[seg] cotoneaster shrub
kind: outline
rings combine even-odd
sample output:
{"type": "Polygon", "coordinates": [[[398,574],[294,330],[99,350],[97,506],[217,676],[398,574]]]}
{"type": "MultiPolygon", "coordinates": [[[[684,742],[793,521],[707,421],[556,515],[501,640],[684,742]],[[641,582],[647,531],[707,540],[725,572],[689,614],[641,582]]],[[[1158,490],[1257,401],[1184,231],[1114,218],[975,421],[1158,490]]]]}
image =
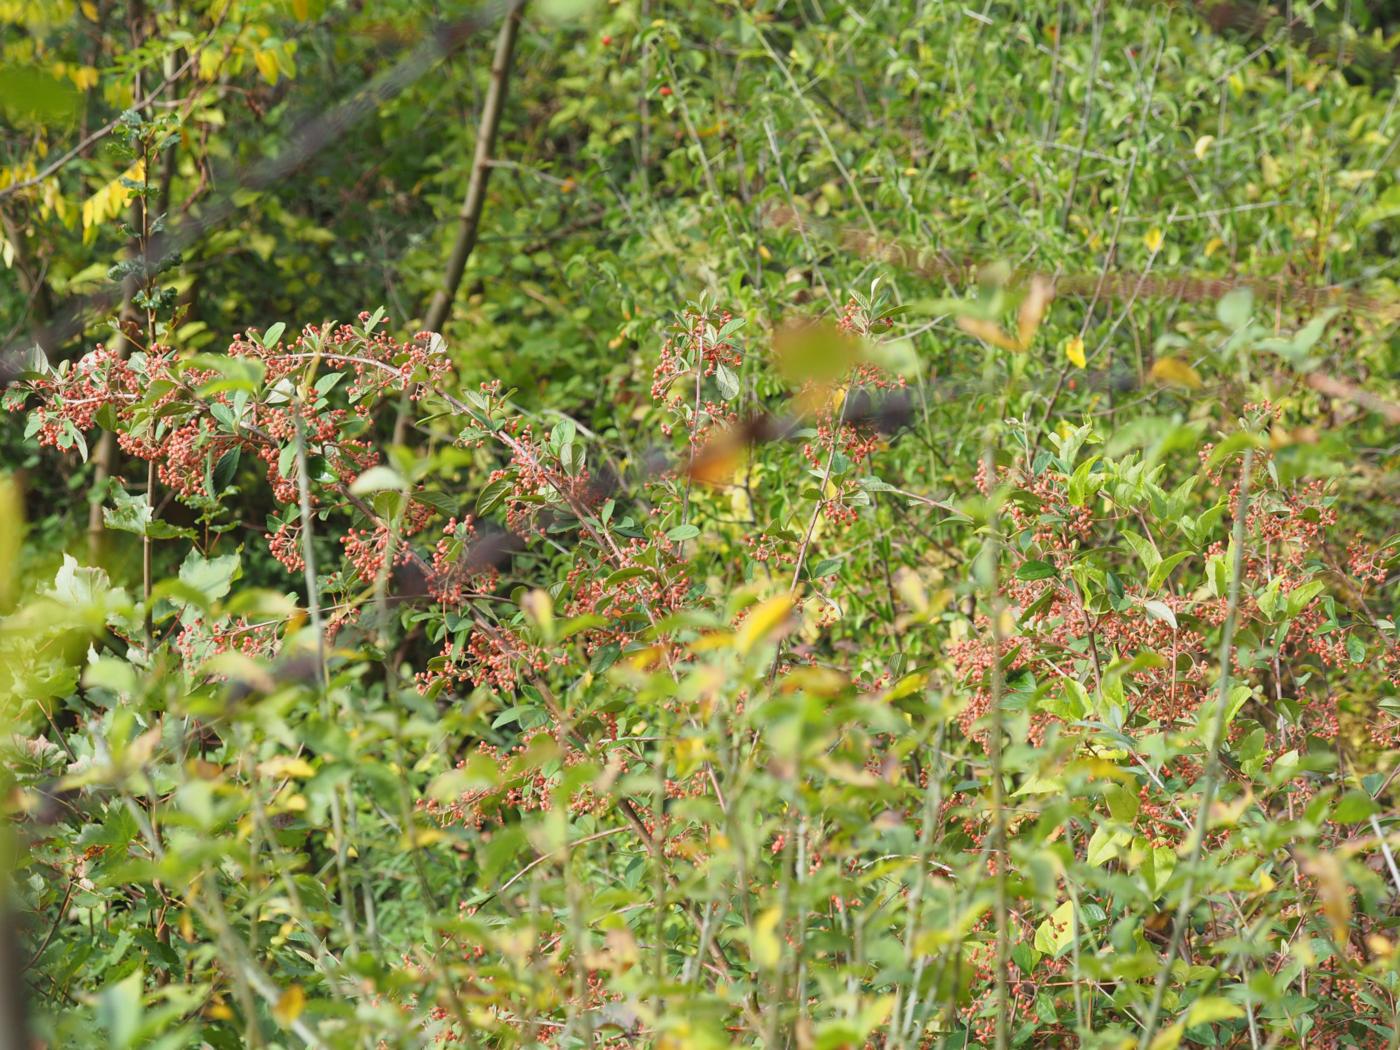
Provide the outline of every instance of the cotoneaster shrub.
{"type": "MultiPolygon", "coordinates": [[[[1250,362],[1294,345],[1251,328],[1247,300],[1220,311],[1245,380],[1222,386],[1222,413],[1194,414],[1132,448],[1091,420],[1041,430],[1003,414],[994,381],[975,394],[987,415],[982,441],[961,451],[933,446],[880,290],[827,320],[812,317],[776,330],[701,305],[682,314],[655,358],[653,432],[607,436],[524,413],[498,384],[458,392],[439,337],[388,338],[379,313],[349,324],[245,333],[222,355],[185,356],[157,344],[124,360],[102,350],[35,375],[5,396],[41,444],[77,451],[100,425],[149,476],[117,479],[105,515],[177,573],[125,589],[69,558],[55,581],[7,620],[5,677],[34,733],[15,757],[34,806],[60,807],[34,835],[22,883],[38,903],[57,891],[44,872],[68,872],[65,904],[145,945],[147,963],[103,995],[192,1039],[233,1046],[263,1016],[307,1041],[404,1043],[905,1046],[995,1042],[1000,1018],[1015,1045],[1219,1045],[1292,1039],[1319,1046],[1386,1045],[1395,1015],[1393,857],[1378,839],[1390,789],[1374,758],[1397,750],[1399,659],[1391,619],[1393,546],[1338,534],[1341,492],[1308,472],[1324,452],[1296,396],[1259,400],[1250,362]],[[402,411],[430,418],[435,436],[418,452],[382,445],[383,428],[402,411]],[[927,463],[953,457],[968,473],[952,494],[930,488],[927,463]],[[268,489],[278,509],[266,522],[242,519],[239,493],[268,489]],[[57,721],[86,723],[83,751],[57,721]]],[[[1042,289],[1028,297],[1016,341],[984,326],[988,376],[1015,374],[1049,301],[1042,289]]],[[[1158,367],[1165,381],[1199,382],[1192,367],[1158,367]]],[[[64,948],[77,967],[101,939],[64,948]]]]}

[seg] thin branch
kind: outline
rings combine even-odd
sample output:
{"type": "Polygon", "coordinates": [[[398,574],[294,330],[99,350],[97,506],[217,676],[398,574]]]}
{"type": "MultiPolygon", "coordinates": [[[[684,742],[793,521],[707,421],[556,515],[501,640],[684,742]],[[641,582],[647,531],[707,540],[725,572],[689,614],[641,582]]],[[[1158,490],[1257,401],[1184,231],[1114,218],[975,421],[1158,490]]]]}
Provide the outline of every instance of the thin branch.
{"type": "Polygon", "coordinates": [[[474,157],[465,197],[458,218],[458,230],[440,288],[434,293],[424,321],[425,330],[436,332],[441,330],[448,317],[468,260],[475,246],[488,183],[493,165],[491,158],[506,98],[512,58],[525,0],[513,0],[499,30],[489,85],[478,128],[474,157]]]}

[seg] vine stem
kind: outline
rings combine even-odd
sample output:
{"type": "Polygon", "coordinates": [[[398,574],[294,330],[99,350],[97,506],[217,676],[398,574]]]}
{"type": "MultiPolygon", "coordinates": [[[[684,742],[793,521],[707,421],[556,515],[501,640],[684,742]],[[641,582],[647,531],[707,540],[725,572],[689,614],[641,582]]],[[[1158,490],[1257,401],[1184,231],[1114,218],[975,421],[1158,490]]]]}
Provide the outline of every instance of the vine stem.
{"type": "MultiPolygon", "coordinates": [[[[996,992],[995,1043],[997,1050],[1006,1050],[1009,1036],[1009,977],[1010,953],[1007,890],[1008,853],[1003,774],[1003,718],[1002,703],[1004,684],[1001,664],[1004,635],[1002,620],[1004,608],[999,589],[1000,523],[996,497],[993,492],[989,525],[988,554],[989,615],[993,645],[990,675],[989,739],[988,743],[993,811],[992,852],[996,865],[994,876],[994,911],[996,930],[996,959],[995,988],[996,992]]],[[[984,451],[984,471],[990,483],[995,476],[995,456],[992,442],[988,441],[984,451]]]]}
{"type": "Polygon", "coordinates": [[[1139,1042],[1139,1050],[1148,1050],[1158,1027],[1163,1001],[1174,963],[1180,951],[1190,914],[1195,902],[1196,874],[1202,856],[1210,809],[1213,804],[1221,773],[1220,749],[1229,706],[1231,661],[1237,620],[1243,567],[1245,527],[1248,510],[1250,476],[1253,460],[1253,448],[1246,448],[1242,461],[1237,509],[1232,532],[1234,550],[1226,617],[1222,630],[1219,689],[1208,745],[1207,763],[1199,806],[1193,827],[1189,865],[1166,956],[1159,968],[1152,999],[1139,1042]]]}
{"type": "MultiPolygon", "coordinates": [[[[309,482],[305,426],[300,402],[295,413],[295,442],[298,492],[302,527],[302,546],[304,575],[307,597],[308,617],[315,640],[317,681],[324,711],[328,697],[328,679],[325,641],[319,597],[313,537],[312,510],[309,482]]],[[[346,831],[339,791],[332,791],[330,799],[333,832],[335,836],[337,881],[348,942],[352,953],[357,950],[357,930],[352,888],[349,881],[346,831]]]]}

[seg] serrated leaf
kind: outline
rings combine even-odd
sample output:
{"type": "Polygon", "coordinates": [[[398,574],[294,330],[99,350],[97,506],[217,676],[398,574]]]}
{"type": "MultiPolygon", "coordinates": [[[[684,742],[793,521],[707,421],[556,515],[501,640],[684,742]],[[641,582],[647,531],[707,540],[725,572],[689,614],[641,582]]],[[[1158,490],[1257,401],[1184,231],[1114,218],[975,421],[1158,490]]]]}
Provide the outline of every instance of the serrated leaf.
{"type": "Polygon", "coordinates": [[[113,492],[114,507],[103,509],[103,518],[106,528],[128,532],[143,536],[147,534],[152,518],[152,508],[145,494],[130,494],[118,487],[114,487],[113,492]]]}

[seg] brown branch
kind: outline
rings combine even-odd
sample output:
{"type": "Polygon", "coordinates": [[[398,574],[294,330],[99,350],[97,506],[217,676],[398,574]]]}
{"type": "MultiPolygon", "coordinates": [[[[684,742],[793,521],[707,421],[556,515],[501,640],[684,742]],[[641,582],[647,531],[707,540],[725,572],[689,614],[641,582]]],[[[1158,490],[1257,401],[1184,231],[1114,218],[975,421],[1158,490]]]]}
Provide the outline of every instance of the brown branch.
{"type": "Polygon", "coordinates": [[[1306,381],[1311,388],[1329,397],[1349,401],[1382,416],[1391,425],[1400,426],[1400,406],[1384,399],[1346,380],[1315,372],[1308,375],[1306,381]]]}
{"type": "MultiPolygon", "coordinates": [[[[1185,301],[1216,301],[1235,288],[1249,288],[1261,300],[1278,296],[1307,311],[1335,305],[1354,312],[1372,313],[1392,318],[1400,315],[1398,304],[1351,292],[1339,286],[1319,286],[1295,279],[1256,277],[1234,273],[1215,276],[1157,273],[1127,270],[1073,274],[1053,274],[1022,268],[1012,271],[1007,282],[1019,286],[1039,277],[1052,282],[1055,297],[1091,298],[1097,293],[1097,300],[1178,299],[1185,301]]],[[[829,229],[822,231],[843,248],[871,260],[906,270],[920,277],[944,280],[955,285],[976,285],[980,273],[992,260],[920,249],[855,228],[829,229]]],[[[815,221],[787,206],[771,210],[766,219],[772,227],[812,231],[815,221]]]]}
{"type": "Polygon", "coordinates": [[[488,91],[484,102],[478,130],[474,156],[465,197],[458,218],[458,232],[449,258],[441,287],[434,293],[424,321],[425,330],[439,332],[447,319],[467,262],[475,246],[492,165],[491,158],[507,93],[511,62],[525,0],[512,0],[498,34],[488,91]]]}

